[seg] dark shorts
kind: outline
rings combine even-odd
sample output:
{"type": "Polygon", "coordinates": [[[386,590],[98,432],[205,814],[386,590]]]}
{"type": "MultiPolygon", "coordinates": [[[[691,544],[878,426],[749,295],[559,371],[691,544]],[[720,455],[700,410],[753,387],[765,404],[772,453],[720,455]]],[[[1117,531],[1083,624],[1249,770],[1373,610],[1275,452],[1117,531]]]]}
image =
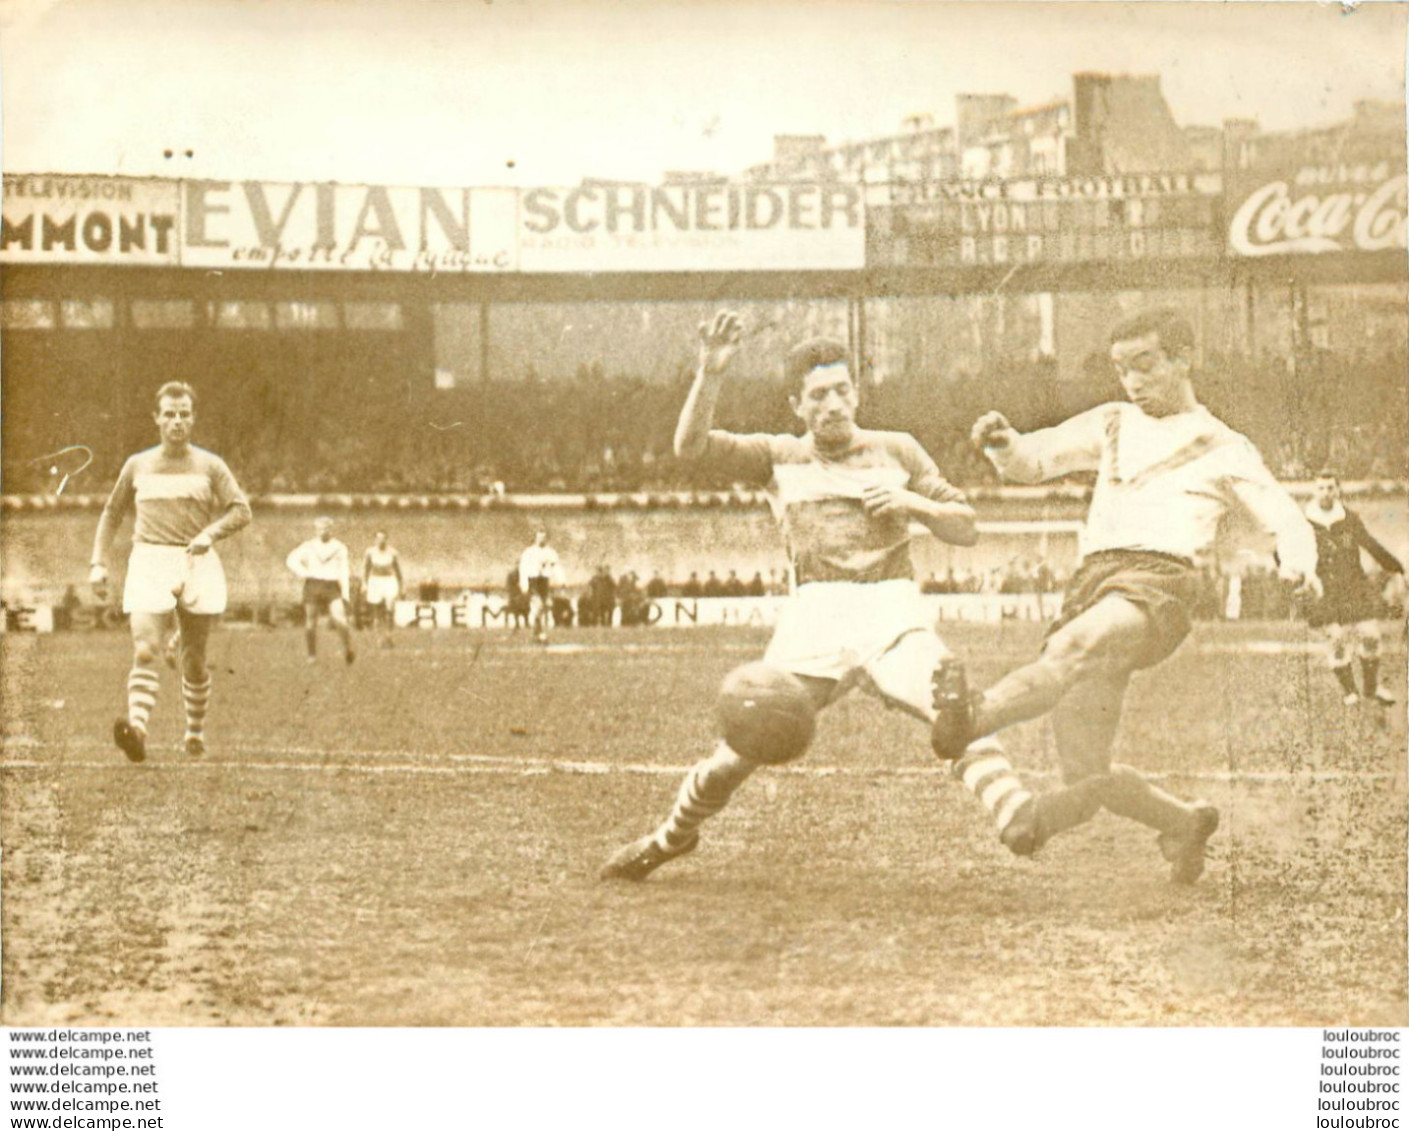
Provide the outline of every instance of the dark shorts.
{"type": "Polygon", "coordinates": [[[338,582],[329,580],[305,579],[303,590],[303,605],[308,606],[315,606],[320,612],[327,611],[333,602],[342,598],[341,586],[338,582]]]}
{"type": "Polygon", "coordinates": [[[545,602],[549,600],[549,579],[545,577],[537,577],[528,579],[528,592],[531,597],[536,597],[545,602]]]}
{"type": "Polygon", "coordinates": [[[1150,619],[1150,629],[1136,666],[1142,668],[1153,666],[1173,653],[1191,631],[1191,615],[1204,581],[1191,563],[1176,557],[1143,551],[1104,551],[1089,555],[1071,579],[1066,590],[1061,614],[1046,631],[1048,637],[1108,596],[1118,596],[1140,607],[1150,619]]]}
{"type": "Polygon", "coordinates": [[[1314,628],[1321,628],[1330,624],[1349,625],[1381,619],[1386,616],[1385,603],[1380,595],[1366,579],[1353,579],[1326,586],[1324,596],[1310,606],[1307,612],[1307,623],[1314,628]]]}

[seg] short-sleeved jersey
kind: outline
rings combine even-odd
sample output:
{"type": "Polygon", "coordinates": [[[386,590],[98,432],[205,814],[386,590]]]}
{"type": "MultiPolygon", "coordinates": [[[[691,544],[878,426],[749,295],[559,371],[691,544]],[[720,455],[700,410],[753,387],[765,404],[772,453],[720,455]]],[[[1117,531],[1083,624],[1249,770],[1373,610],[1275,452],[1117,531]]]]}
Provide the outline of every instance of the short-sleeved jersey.
{"type": "Polygon", "coordinates": [[[1200,560],[1215,542],[1220,522],[1231,509],[1239,507],[1276,538],[1278,554],[1285,565],[1308,575],[1316,565],[1315,542],[1300,510],[1271,475],[1252,443],[1201,407],[1164,417],[1152,417],[1132,403],[1109,403],[1080,414],[1055,427],[1022,435],[1009,448],[986,451],[1003,476],[1021,481],[1043,481],[1081,470],[1097,472],[1087,523],[1080,538],[1082,557],[1111,549],[1162,553],[1190,560],[1200,560]]]}
{"type": "Polygon", "coordinates": [[[134,543],[162,545],[186,545],[235,504],[249,506],[228,466],[218,455],[191,445],[180,457],[168,457],[159,446],[132,455],[124,464],[105,509],[111,521],[119,522],[128,510],[135,507],[134,543]]]}
{"type": "Polygon", "coordinates": [[[1318,554],[1317,572],[1328,595],[1336,591],[1361,585],[1367,580],[1361,559],[1361,549],[1369,552],[1379,565],[1388,572],[1403,573],[1405,568],[1398,559],[1369,533],[1358,514],[1339,503],[1326,511],[1314,499],[1304,510],[1315,532],[1318,554]]]}
{"type": "Polygon", "coordinates": [[[818,449],[812,436],[757,434],[742,435],[716,430],[710,431],[702,459],[729,475],[764,487],[783,533],[796,584],[823,581],[868,582],[915,578],[909,551],[910,519],[904,514],[869,515],[862,502],[863,489],[874,484],[906,489],[939,502],[964,502],[964,496],[943,478],[933,460],[910,434],[857,429],[848,447],[834,452],[818,449]]]}

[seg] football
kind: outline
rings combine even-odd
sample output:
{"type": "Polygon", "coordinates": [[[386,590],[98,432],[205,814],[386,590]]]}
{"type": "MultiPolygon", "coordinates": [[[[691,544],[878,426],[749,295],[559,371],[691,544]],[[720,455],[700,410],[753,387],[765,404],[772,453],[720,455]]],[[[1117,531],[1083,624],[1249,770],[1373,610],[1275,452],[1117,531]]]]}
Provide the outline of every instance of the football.
{"type": "Polygon", "coordinates": [[[802,755],[813,737],[815,726],[815,709],[806,687],[794,676],[759,661],[736,668],[725,678],[719,692],[717,712],[721,736],[739,755],[763,764],[779,764],[791,761],[802,755]]]}

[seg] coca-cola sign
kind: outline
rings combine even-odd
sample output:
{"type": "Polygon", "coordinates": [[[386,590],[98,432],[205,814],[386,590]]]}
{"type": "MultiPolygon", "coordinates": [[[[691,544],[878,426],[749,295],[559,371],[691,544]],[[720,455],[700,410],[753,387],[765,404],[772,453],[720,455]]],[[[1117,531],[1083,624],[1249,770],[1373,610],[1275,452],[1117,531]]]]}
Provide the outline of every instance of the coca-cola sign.
{"type": "Polygon", "coordinates": [[[1406,248],[1406,180],[1402,164],[1383,162],[1372,165],[1307,166],[1275,179],[1265,177],[1244,184],[1241,191],[1230,193],[1230,200],[1238,201],[1229,226],[1229,248],[1234,255],[1255,256],[1353,251],[1371,252],[1406,248]]]}

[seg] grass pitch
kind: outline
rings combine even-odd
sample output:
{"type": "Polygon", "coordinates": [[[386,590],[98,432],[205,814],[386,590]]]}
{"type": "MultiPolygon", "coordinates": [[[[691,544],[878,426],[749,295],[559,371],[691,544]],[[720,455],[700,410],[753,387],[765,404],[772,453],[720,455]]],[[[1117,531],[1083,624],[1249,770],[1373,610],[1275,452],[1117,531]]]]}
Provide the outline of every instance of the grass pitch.
{"type": "MultiPolygon", "coordinates": [[[[562,631],[547,651],[507,632],[402,632],[390,652],[370,647],[346,668],[329,633],[319,663],[305,665],[299,632],[221,629],[211,644],[216,682],[206,758],[194,763],[181,752],[177,679],[165,670],[146,764],[130,766],[107,739],[123,695],[129,644],[119,632],[3,639],[3,1023],[10,1025],[1406,1025],[1406,792],[1403,711],[1349,710],[1299,626],[1203,626],[1170,662],[1136,680],[1117,754],[1185,796],[1204,795],[1224,811],[1208,872],[1195,888],[1171,887],[1151,832],[1104,814],[1025,862],[1001,849],[985,812],[934,760],[920,725],[857,694],[828,711],[804,762],[758,773],[705,829],[701,849],[637,886],[597,882],[600,861],[665,815],[685,767],[710,748],[712,693],[727,670],[759,654],[767,637],[753,629],[562,631]]],[[[1040,636],[1033,625],[955,626],[947,634],[981,684],[1033,655],[1040,636]]],[[[1049,730],[1035,722],[1005,736],[1013,760],[1038,788],[1052,785],[1055,762],[1049,730]]],[[[1403,698],[1402,653],[1395,653],[1393,685],[1403,698]]]]}

